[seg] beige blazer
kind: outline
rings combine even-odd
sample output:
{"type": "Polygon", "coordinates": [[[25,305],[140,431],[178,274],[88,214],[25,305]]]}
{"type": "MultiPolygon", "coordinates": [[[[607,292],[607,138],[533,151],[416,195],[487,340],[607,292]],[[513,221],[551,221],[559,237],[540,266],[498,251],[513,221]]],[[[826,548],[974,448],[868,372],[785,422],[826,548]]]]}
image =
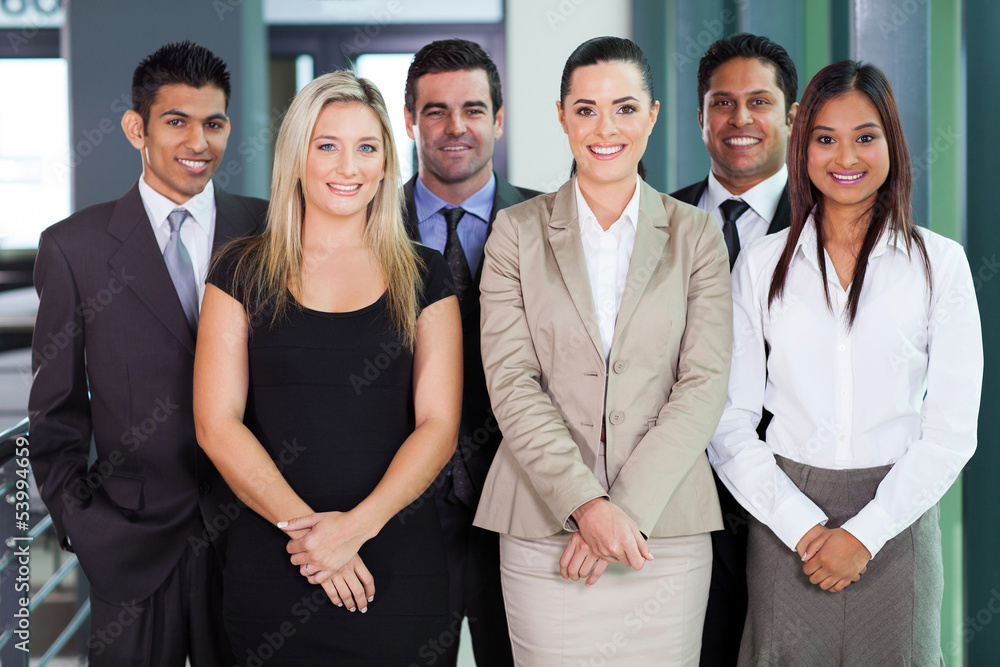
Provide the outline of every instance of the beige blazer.
{"type": "Polygon", "coordinates": [[[732,303],[727,251],[719,225],[709,214],[659,193],[642,181],[635,243],[607,367],[577,217],[574,183],[571,179],[557,191],[500,211],[486,245],[481,287],[482,356],[491,401],[503,438],[486,481],[474,525],[519,537],[544,537],[576,528],[570,514],[590,499],[607,497],[626,512],[649,538],[689,535],[723,528],[714,481],[705,451],[724,408],[732,349],[732,303]],[[595,475],[603,415],[606,421],[606,473],[611,487],[607,494],[595,475]]]}

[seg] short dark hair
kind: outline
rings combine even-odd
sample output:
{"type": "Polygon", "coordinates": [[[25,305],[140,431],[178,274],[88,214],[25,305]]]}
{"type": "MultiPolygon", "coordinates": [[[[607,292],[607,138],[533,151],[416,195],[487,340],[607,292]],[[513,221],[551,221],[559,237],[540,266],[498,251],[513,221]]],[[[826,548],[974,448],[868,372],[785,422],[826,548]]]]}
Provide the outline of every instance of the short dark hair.
{"type": "Polygon", "coordinates": [[[785,97],[785,112],[788,113],[797,96],[797,73],[794,63],[784,48],[766,37],[747,33],[740,33],[717,40],[711,45],[700,60],[697,75],[698,110],[703,110],[704,97],[708,90],[711,76],[719,66],[734,58],[752,58],[774,67],[776,83],[785,97]]]}
{"type": "Polygon", "coordinates": [[[405,107],[412,116],[416,115],[417,80],[427,74],[481,69],[485,71],[489,84],[494,118],[503,104],[500,78],[495,64],[487,53],[476,42],[460,39],[446,39],[432,42],[423,47],[415,54],[408,70],[405,86],[405,107]]]}
{"type": "MultiPolygon", "coordinates": [[[[578,68],[602,63],[619,62],[635,65],[639,70],[643,83],[643,90],[649,95],[651,102],[655,102],[653,87],[653,79],[649,62],[642,50],[629,39],[611,36],[602,36],[585,41],[573,51],[565,63],[560,83],[560,103],[564,102],[569,92],[572,74],[578,68]]],[[[640,177],[645,181],[646,169],[640,158],[637,168],[640,177]]],[[[571,168],[571,177],[577,173],[577,164],[574,158],[571,168]]]]}
{"type": "Polygon", "coordinates": [[[223,91],[227,109],[231,92],[230,75],[224,62],[206,48],[188,41],[165,44],[141,61],[134,71],[132,83],[132,109],[142,117],[144,127],[149,123],[150,110],[156,99],[160,88],[165,85],[180,84],[198,88],[213,86],[223,91]]]}

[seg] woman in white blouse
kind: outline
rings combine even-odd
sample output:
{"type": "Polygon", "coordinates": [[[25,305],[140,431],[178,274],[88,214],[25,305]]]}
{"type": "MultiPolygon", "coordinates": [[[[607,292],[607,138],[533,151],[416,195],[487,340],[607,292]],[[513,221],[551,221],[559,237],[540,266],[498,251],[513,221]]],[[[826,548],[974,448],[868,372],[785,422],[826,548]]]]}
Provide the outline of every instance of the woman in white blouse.
{"type": "Polygon", "coordinates": [[[937,504],[975,450],[983,361],[980,323],[970,268],[961,246],[914,224],[910,206],[911,164],[892,92],[883,73],[871,65],[846,60],[821,69],[805,89],[790,141],[789,172],[793,224],[788,231],[761,239],[742,252],[733,272],[734,352],[726,408],[708,453],[719,476],[752,516],[748,560],[750,607],[741,648],[740,665],[940,664],[940,618],[943,578],[937,504]],[[754,433],[764,407],[774,415],[764,442],[754,433]]]}

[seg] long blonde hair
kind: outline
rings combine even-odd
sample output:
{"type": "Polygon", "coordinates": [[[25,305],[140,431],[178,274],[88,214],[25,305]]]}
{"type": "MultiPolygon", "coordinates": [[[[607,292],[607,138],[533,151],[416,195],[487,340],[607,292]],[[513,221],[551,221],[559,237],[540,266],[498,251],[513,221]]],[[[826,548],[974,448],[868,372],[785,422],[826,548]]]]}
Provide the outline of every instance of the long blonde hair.
{"type": "Polygon", "coordinates": [[[422,263],[403,225],[400,190],[400,171],[390,121],[382,95],[369,80],[356,77],[351,71],[338,71],[319,76],[297,94],[286,113],[276,142],[270,201],[265,232],[260,236],[236,241],[242,248],[234,270],[235,293],[244,295],[244,304],[251,319],[272,307],[271,324],[277,322],[294,302],[289,301],[287,285],[300,294],[303,257],[301,238],[305,204],[304,187],[308,149],[315,124],[322,110],[333,102],[361,103],[372,110],[378,120],[382,135],[385,175],[367,209],[364,241],[384,276],[390,322],[411,351],[414,345],[422,263]]]}

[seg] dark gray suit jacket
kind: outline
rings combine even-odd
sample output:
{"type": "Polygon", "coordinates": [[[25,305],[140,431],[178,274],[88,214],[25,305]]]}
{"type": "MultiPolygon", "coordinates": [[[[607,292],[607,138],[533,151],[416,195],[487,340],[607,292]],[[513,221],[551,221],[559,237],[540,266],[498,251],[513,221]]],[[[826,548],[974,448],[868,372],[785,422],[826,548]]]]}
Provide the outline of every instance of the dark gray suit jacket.
{"type": "MultiPolygon", "coordinates": [[[[464,364],[463,405],[458,445],[466,455],[466,465],[478,495],[481,491],[501,438],[498,426],[492,413],[483,370],[480,341],[479,285],[482,273],[481,260],[470,291],[467,308],[462,312],[464,364]]],[[[498,211],[541,194],[537,191],[514,186],[496,174],[496,190],[487,230],[487,239],[498,211]]],[[[421,241],[417,221],[416,209],[413,191],[416,175],[403,186],[406,203],[405,222],[409,236],[417,242],[421,241]]]]}
{"type": "MultiPolygon", "coordinates": [[[[193,418],[193,366],[195,343],[135,184],[121,199],[92,206],[45,230],[41,236],[33,277],[40,301],[32,345],[33,380],[29,400],[31,462],[41,495],[50,513],[61,545],[76,552],[95,593],[114,603],[145,599],[161,585],[187,547],[210,555],[209,543],[227,526],[234,507],[230,491],[196,442],[193,418]],[[91,437],[96,445],[97,460],[88,465],[91,437]]],[[[262,230],[268,202],[229,194],[216,187],[216,225],[213,250],[235,238],[262,230]]]]}

